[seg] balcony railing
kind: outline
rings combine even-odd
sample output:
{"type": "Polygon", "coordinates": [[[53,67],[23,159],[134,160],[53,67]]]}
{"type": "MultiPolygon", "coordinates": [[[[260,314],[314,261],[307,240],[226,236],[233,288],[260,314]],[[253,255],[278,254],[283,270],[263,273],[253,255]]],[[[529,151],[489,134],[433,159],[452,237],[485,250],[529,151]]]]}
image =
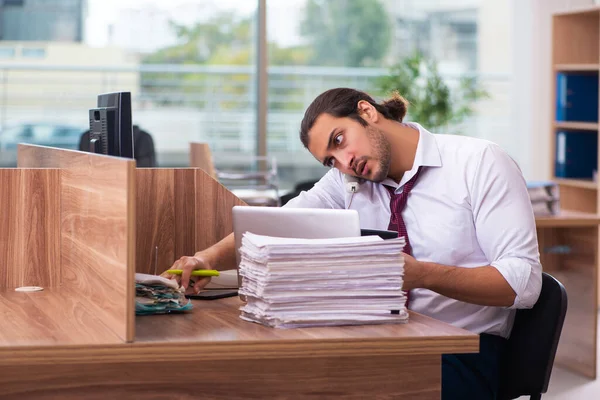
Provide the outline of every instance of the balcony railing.
{"type": "MultiPolygon", "coordinates": [[[[96,106],[96,96],[101,93],[116,91],[131,91],[133,96],[133,121],[152,134],[160,163],[164,165],[186,165],[189,141],[203,141],[209,143],[218,166],[231,164],[253,152],[255,147],[255,72],[253,66],[216,66],[142,65],[134,67],[97,67],[0,65],[0,162],[6,165],[15,160],[11,142],[44,140],[52,144],[53,137],[35,138],[4,137],[13,127],[28,124],[49,124],[74,126],[86,130],[88,123],[88,110],[96,106]]],[[[280,168],[291,167],[315,166],[315,161],[303,147],[298,138],[299,126],[305,109],[318,94],[329,88],[343,86],[373,91],[375,79],[387,72],[383,69],[307,67],[269,67],[269,107],[267,136],[268,152],[278,157],[280,168]]],[[[479,80],[493,96],[477,105],[477,113],[462,129],[464,134],[494,139],[510,129],[510,80],[506,75],[478,75],[479,80]]],[[[456,82],[459,76],[444,77],[449,82],[456,82]]],[[[76,147],[78,142],[74,139],[65,146],[76,147]]]]}

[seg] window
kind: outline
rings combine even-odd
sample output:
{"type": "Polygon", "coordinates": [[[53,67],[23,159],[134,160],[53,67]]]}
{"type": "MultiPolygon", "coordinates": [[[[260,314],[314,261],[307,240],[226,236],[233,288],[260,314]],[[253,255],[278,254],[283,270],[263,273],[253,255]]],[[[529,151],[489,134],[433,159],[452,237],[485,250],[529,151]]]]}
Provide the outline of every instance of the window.
{"type": "Polygon", "coordinates": [[[43,48],[31,48],[26,47],[22,48],[21,53],[22,57],[27,58],[44,58],[46,55],[46,50],[43,48]]]}
{"type": "Polygon", "coordinates": [[[298,138],[299,125],[305,109],[318,94],[333,87],[347,86],[367,91],[379,98],[384,96],[377,83],[379,78],[390,73],[388,68],[419,51],[428,59],[435,61],[445,83],[451,88],[458,88],[462,78],[472,77],[480,89],[486,90],[490,97],[471,104],[475,114],[458,125],[433,128],[422,121],[416,120],[435,133],[455,133],[485,138],[499,143],[519,162],[527,156],[518,145],[519,141],[506,132],[511,132],[510,77],[510,2],[486,2],[478,0],[294,0],[285,2],[267,1],[267,29],[270,53],[269,82],[268,145],[270,154],[276,155],[283,182],[290,187],[299,182],[318,179],[326,172],[303,147],[298,138]]]}
{"type": "Polygon", "coordinates": [[[14,58],[16,53],[16,51],[14,47],[0,47],[0,58],[14,58]]]}
{"type": "MultiPolygon", "coordinates": [[[[87,129],[87,109],[95,107],[97,94],[112,91],[132,91],[134,122],[153,136],[159,166],[186,166],[189,141],[209,142],[218,168],[234,164],[245,154],[255,154],[257,110],[257,0],[200,0],[196,1],[126,0],[111,2],[100,0],[39,1],[25,2],[11,14],[5,8],[1,27],[4,40],[45,40],[45,48],[22,46],[28,69],[6,66],[5,95],[0,100],[4,125],[40,121],[51,123],[64,122],[87,129]],[[57,102],[61,107],[60,113],[54,112],[57,102]]],[[[518,138],[512,136],[510,71],[512,67],[510,2],[489,2],[477,0],[266,0],[268,56],[268,113],[266,130],[268,153],[276,157],[283,187],[291,187],[301,181],[319,178],[325,171],[303,147],[298,138],[299,125],[305,109],[318,94],[331,87],[350,86],[382,96],[377,90],[378,80],[389,73],[389,68],[418,51],[436,63],[445,83],[455,89],[463,77],[472,77],[491,96],[474,104],[475,113],[461,124],[431,130],[439,133],[452,132],[485,138],[500,143],[519,163],[526,156],[518,138]]],[[[0,58],[14,57],[14,49],[0,47],[0,58]]]]}
{"type": "Polygon", "coordinates": [[[24,0],[3,0],[3,5],[6,6],[23,6],[24,4],[24,0]]]}
{"type": "MultiPolygon", "coordinates": [[[[206,142],[210,144],[217,167],[227,166],[246,154],[254,153],[256,138],[255,83],[256,1],[234,0],[163,1],[159,0],[63,0],[59,1],[29,0],[17,9],[3,9],[1,27],[4,39],[22,42],[17,56],[23,56],[18,65],[6,65],[0,104],[2,116],[0,132],[10,126],[31,126],[38,123],[50,126],[69,126],[69,132],[84,132],[88,127],[88,109],[96,107],[97,94],[114,91],[131,91],[133,101],[133,122],[152,135],[159,166],[188,166],[189,142],[206,142]],[[78,30],[85,32],[83,43],[78,38],[78,30]],[[45,42],[43,48],[30,42],[37,40],[45,42]]],[[[61,132],[42,138],[71,145],[79,135],[61,132]]],[[[14,151],[7,138],[0,135],[0,151],[14,151]]],[[[14,56],[14,50],[5,46],[0,58],[14,56]]],[[[0,153],[0,160],[14,160],[13,156],[3,158],[0,153]]]]}

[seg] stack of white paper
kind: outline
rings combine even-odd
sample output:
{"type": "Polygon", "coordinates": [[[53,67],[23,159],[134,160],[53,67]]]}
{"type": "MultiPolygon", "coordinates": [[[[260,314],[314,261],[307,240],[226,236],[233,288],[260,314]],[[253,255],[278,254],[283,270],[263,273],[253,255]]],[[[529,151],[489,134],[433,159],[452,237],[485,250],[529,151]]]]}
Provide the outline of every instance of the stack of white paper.
{"type": "Polygon", "coordinates": [[[247,302],[241,309],[241,318],[274,327],[295,327],[391,323],[406,322],[408,317],[405,293],[401,290],[403,282],[404,260],[401,253],[404,246],[404,238],[384,240],[377,236],[372,236],[326,239],[300,239],[278,238],[244,233],[240,250],[241,258],[239,272],[243,278],[240,293],[246,296],[247,302]]]}

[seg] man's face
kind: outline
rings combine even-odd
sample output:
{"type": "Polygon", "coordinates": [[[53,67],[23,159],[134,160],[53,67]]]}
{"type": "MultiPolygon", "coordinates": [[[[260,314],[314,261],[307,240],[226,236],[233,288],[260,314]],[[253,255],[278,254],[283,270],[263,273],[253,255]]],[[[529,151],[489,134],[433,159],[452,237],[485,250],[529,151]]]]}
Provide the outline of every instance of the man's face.
{"type": "Polygon", "coordinates": [[[369,181],[381,182],[388,176],[391,158],[391,152],[390,145],[383,132],[371,125],[365,126],[350,118],[337,118],[323,112],[318,118],[309,133],[309,150],[314,157],[326,166],[338,168],[344,174],[352,175],[369,181]]]}

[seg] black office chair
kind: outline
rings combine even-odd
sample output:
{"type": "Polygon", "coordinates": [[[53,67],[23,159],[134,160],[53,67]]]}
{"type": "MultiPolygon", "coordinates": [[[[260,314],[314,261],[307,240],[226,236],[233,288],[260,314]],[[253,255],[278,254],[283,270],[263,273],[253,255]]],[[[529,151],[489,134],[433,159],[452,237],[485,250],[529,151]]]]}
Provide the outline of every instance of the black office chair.
{"type": "Polygon", "coordinates": [[[507,400],[529,395],[532,400],[541,399],[541,395],[547,391],[556,352],[567,308],[567,292],[561,283],[549,274],[542,272],[542,289],[538,300],[532,309],[519,309],[516,313],[514,324],[504,357],[500,379],[499,400],[507,400]]]}
{"type": "MultiPolygon", "coordinates": [[[[134,140],[134,157],[136,161],[136,167],[141,168],[146,167],[150,168],[157,167],[156,154],[153,140],[150,134],[136,125],[132,125],[134,140]]],[[[89,130],[87,130],[81,135],[78,147],[80,151],[89,151],[89,130]]]]}

